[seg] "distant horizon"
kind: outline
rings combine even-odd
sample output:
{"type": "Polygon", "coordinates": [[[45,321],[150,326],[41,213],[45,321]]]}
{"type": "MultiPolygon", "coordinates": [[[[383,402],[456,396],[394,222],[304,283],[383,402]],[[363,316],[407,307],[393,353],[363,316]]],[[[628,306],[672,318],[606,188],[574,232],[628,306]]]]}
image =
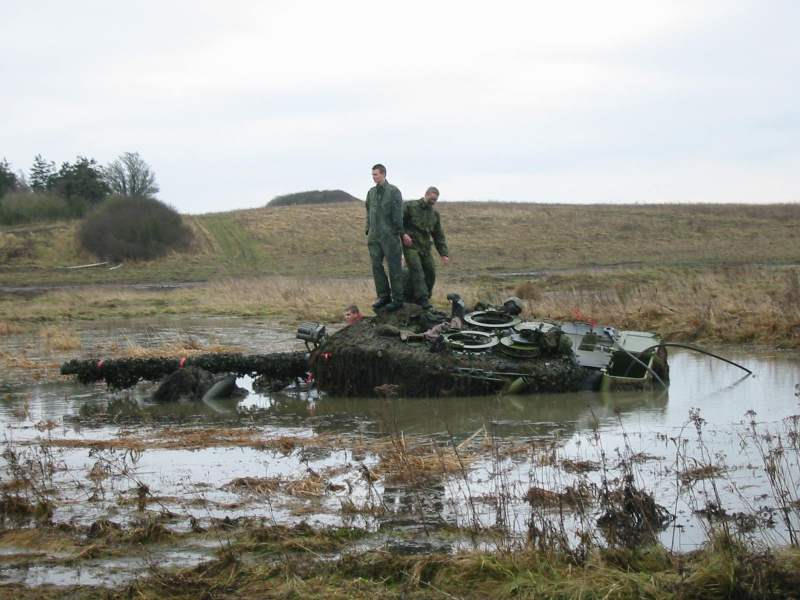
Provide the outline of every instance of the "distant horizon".
{"type": "MultiPolygon", "coordinates": [[[[702,201],[684,202],[645,202],[558,202],[494,199],[442,199],[441,203],[470,203],[525,204],[545,206],[713,206],[717,205],[734,206],[760,206],[795,205],[800,204],[798,201],[776,202],[706,202],[702,201]]],[[[336,188],[322,188],[324,189],[304,190],[279,194],[273,197],[277,197],[316,191],[342,191],[354,197],[354,201],[324,202],[286,205],[269,207],[267,205],[272,199],[259,206],[238,207],[200,212],[178,211],[182,214],[198,215],[230,212],[244,210],[256,210],[266,208],[286,208],[292,206],[312,206],[345,204],[357,202],[365,203],[365,199],[356,196],[350,192],[336,188]]],[[[410,197],[404,196],[404,200],[410,200],[422,197],[422,193],[418,196],[410,197]]]]}

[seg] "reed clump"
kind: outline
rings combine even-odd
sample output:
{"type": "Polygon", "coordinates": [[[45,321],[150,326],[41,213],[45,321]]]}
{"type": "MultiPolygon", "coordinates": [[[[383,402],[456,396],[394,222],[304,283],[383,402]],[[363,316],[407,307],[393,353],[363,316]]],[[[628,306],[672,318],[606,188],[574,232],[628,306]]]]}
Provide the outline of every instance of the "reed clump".
{"type": "Polygon", "coordinates": [[[313,534],[288,529],[257,531],[237,549],[260,558],[257,562],[244,560],[240,554],[225,552],[218,558],[196,568],[177,571],[156,569],[118,593],[145,599],[184,598],[205,589],[224,590],[226,596],[246,599],[267,597],[346,598],[536,598],[637,599],[706,598],[710,600],[733,598],[791,598],[800,580],[797,569],[800,554],[796,551],[758,553],[745,549],[706,548],[681,559],[651,545],[632,550],[595,551],[578,564],[564,556],[532,551],[511,553],[469,552],[453,555],[406,556],[380,551],[371,551],[334,560],[316,558],[318,554],[338,547],[323,536],[318,546],[313,534]]]}
{"type": "Polygon", "coordinates": [[[462,448],[438,445],[431,442],[416,442],[403,436],[399,436],[392,439],[391,445],[378,452],[380,460],[374,471],[379,476],[384,478],[387,483],[407,483],[420,484],[433,479],[439,479],[452,474],[463,473],[475,457],[475,453],[462,448]]]}
{"type": "Polygon", "coordinates": [[[213,353],[235,353],[243,351],[240,346],[235,346],[216,344],[206,344],[192,337],[186,337],[177,340],[146,347],[129,340],[123,345],[113,344],[110,348],[112,355],[122,358],[147,358],[170,357],[181,357],[213,353]]]}
{"type": "Polygon", "coordinates": [[[16,323],[12,321],[0,321],[0,336],[4,336],[16,334],[24,332],[27,329],[19,323],[16,323]]]}
{"type": "Polygon", "coordinates": [[[563,508],[572,509],[584,506],[596,501],[596,493],[587,484],[579,484],[574,486],[567,486],[564,490],[559,492],[540,487],[534,486],[530,488],[525,495],[525,499],[532,507],[543,508],[563,508]]]}
{"type": "Polygon", "coordinates": [[[73,329],[60,326],[47,326],[39,329],[39,336],[47,352],[55,351],[62,351],[75,350],[81,348],[81,343],[80,336],[73,329]]]}

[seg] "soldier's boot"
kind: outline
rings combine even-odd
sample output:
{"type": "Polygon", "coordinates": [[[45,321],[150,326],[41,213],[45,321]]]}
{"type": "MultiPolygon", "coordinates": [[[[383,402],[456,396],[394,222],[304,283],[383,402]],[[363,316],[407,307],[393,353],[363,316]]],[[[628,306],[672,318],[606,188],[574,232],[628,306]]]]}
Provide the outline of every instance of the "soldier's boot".
{"type": "Polygon", "coordinates": [[[387,296],[382,296],[377,299],[372,305],[373,310],[377,310],[391,303],[391,298],[387,296]]]}
{"type": "Polygon", "coordinates": [[[394,300],[390,302],[385,306],[386,311],[391,312],[393,312],[399,309],[403,306],[403,302],[401,301],[394,300]]]}
{"type": "Polygon", "coordinates": [[[424,296],[422,298],[418,299],[417,304],[424,310],[428,310],[432,309],[432,306],[430,302],[428,297],[424,296]]]}

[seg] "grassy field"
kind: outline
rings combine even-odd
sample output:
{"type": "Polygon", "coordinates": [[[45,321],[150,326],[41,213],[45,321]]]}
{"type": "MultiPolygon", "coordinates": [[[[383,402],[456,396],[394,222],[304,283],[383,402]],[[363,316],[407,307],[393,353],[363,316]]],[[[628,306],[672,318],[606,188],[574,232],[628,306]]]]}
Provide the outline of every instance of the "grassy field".
{"type": "MultiPolygon", "coordinates": [[[[435,303],[446,307],[445,293],[456,290],[470,301],[496,301],[512,293],[526,300],[526,315],[557,318],[585,316],[625,327],[656,330],[673,340],[696,340],[800,347],[800,252],[795,236],[800,227],[800,205],[563,205],[443,202],[439,207],[453,258],[449,267],[440,268],[435,303]]],[[[185,217],[196,234],[192,250],[155,261],[125,264],[120,268],[65,269],[61,267],[95,262],[96,258],[81,252],[75,241],[75,223],[0,230],[0,286],[76,286],[47,292],[20,304],[18,295],[0,295],[0,322],[21,323],[161,314],[269,316],[294,321],[301,319],[339,320],[342,307],[353,301],[366,306],[373,298],[364,233],[364,207],[356,202],[330,205],[275,207],[185,217]],[[194,282],[192,287],[140,290],[119,284],[194,282]]]]}
{"type": "MultiPolygon", "coordinates": [[[[800,259],[795,233],[800,229],[800,205],[564,205],[444,202],[439,207],[454,262],[447,276],[457,279],[500,273],[625,265],[639,267],[797,264],[800,259]]],[[[95,262],[95,257],[82,253],[75,242],[76,223],[68,222],[39,227],[0,229],[0,285],[28,285],[44,283],[85,283],[161,281],[203,281],[223,277],[275,275],[345,277],[368,275],[369,267],[365,245],[363,204],[344,203],[331,205],[295,206],[245,210],[185,217],[196,233],[193,250],[152,262],[126,264],[118,270],[66,271],[58,267],[95,262]]]]}

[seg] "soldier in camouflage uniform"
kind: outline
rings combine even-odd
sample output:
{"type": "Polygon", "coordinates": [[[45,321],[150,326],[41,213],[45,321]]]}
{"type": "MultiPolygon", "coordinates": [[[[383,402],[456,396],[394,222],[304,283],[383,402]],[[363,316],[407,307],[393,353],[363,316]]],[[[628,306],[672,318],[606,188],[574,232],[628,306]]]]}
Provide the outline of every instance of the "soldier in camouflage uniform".
{"type": "Polygon", "coordinates": [[[372,175],[375,186],[368,191],[366,202],[366,231],[374,281],[378,298],[372,307],[376,310],[385,306],[387,310],[394,311],[401,307],[403,302],[402,252],[401,236],[403,232],[403,202],[400,190],[386,180],[386,167],[377,163],[372,169],[372,175]],[[388,280],[383,265],[385,257],[389,271],[388,280]]]}
{"type": "Polygon", "coordinates": [[[413,290],[413,300],[425,309],[431,308],[430,300],[435,282],[436,271],[431,249],[431,237],[444,265],[449,263],[449,254],[439,214],[434,208],[439,196],[439,189],[430,186],[422,199],[405,202],[403,210],[404,233],[402,237],[404,257],[409,270],[409,288],[413,290]]]}

